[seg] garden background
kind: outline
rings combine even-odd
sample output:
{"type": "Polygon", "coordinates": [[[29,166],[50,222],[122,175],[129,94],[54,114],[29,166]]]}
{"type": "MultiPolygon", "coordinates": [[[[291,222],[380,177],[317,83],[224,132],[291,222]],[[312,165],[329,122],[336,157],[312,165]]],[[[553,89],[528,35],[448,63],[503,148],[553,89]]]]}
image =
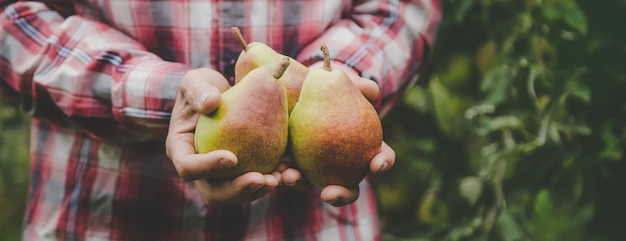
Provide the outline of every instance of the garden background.
{"type": "MultiPolygon", "coordinates": [[[[385,139],[397,151],[397,164],[390,172],[372,178],[379,203],[381,223],[385,240],[466,240],[611,241],[626,240],[626,164],[623,151],[626,145],[626,30],[620,24],[626,24],[626,0],[444,0],[444,13],[431,63],[415,85],[383,120],[385,139]]],[[[20,240],[28,178],[28,132],[29,119],[16,104],[0,100],[0,240],[20,240]]]]}

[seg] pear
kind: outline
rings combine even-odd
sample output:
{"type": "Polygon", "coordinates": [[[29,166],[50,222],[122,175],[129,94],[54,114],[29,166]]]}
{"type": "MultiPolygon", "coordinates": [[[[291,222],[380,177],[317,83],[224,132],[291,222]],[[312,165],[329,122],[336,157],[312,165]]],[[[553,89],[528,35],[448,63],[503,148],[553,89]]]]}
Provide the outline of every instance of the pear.
{"type": "Polygon", "coordinates": [[[322,49],[324,56],[324,68],[310,70],[303,83],[300,96],[289,118],[289,124],[290,150],[295,163],[312,184],[321,187],[333,184],[342,185],[348,187],[355,187],[368,173],[370,162],[379,151],[383,141],[381,121],[375,109],[354,84],[345,72],[337,69],[331,69],[327,47],[323,44],[322,49]]]}
{"type": "Polygon", "coordinates": [[[231,27],[231,31],[235,36],[243,49],[238,58],[235,64],[235,83],[239,82],[242,78],[252,70],[261,66],[277,62],[286,57],[289,58],[290,63],[284,74],[279,78],[279,82],[284,86],[287,94],[288,104],[288,109],[289,113],[292,111],[293,107],[298,100],[302,83],[309,70],[305,65],[288,56],[279,53],[264,43],[256,42],[247,43],[244,39],[238,27],[231,27]]]}
{"type": "Polygon", "coordinates": [[[237,165],[214,176],[215,179],[231,179],[251,171],[263,173],[269,173],[274,170],[286,148],[288,135],[288,119],[286,93],[283,86],[278,83],[278,79],[284,72],[290,62],[286,57],[279,62],[254,69],[231,88],[222,93],[220,106],[210,114],[200,116],[195,129],[195,145],[197,153],[205,153],[216,150],[223,149],[233,152],[238,158],[237,165]]]}

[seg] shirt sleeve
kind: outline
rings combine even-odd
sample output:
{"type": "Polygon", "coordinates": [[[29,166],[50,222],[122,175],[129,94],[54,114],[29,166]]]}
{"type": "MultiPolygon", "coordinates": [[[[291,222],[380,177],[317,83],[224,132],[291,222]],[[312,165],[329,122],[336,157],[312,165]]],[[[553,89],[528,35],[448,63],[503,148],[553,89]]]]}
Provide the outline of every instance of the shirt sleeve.
{"type": "Polygon", "coordinates": [[[161,139],[165,137],[171,111],[180,79],[191,67],[178,63],[168,62],[149,52],[139,43],[122,33],[103,23],[75,15],[65,17],[58,11],[50,9],[46,4],[31,2],[17,2],[0,8],[0,94],[18,97],[24,109],[35,117],[78,128],[95,137],[106,140],[131,142],[154,139],[161,139]]]}
{"type": "Polygon", "coordinates": [[[410,85],[426,62],[432,50],[433,42],[441,17],[441,6],[439,0],[363,0],[353,2],[352,6],[344,16],[333,24],[322,36],[306,46],[296,59],[307,65],[314,65],[322,59],[320,45],[326,44],[332,59],[345,65],[338,68],[353,68],[363,77],[376,81],[380,87],[380,95],[374,105],[381,115],[397,100],[401,91],[410,85]]]}

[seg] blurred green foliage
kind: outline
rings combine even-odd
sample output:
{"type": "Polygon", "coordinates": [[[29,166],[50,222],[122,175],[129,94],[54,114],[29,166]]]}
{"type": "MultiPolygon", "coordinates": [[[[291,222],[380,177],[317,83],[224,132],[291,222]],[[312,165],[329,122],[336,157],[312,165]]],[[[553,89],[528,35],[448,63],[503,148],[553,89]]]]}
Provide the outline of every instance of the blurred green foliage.
{"type": "Polygon", "coordinates": [[[623,227],[626,214],[626,166],[623,155],[626,139],[626,35],[617,25],[626,22],[626,1],[555,0],[445,0],[444,16],[433,55],[433,62],[414,88],[410,89],[402,102],[384,118],[386,139],[397,152],[397,163],[390,173],[374,178],[385,239],[390,240],[546,240],[591,241],[626,240],[626,231],[623,227]]]}
{"type": "Polygon", "coordinates": [[[21,240],[22,222],[25,208],[29,171],[28,153],[29,147],[29,130],[30,120],[26,115],[17,105],[8,103],[5,99],[0,98],[0,211],[0,240],[21,240]]]}
{"type": "MultiPolygon", "coordinates": [[[[623,154],[626,143],[626,40],[626,33],[617,25],[626,22],[626,0],[444,0],[444,14],[431,64],[415,86],[408,90],[403,100],[383,119],[386,140],[397,152],[397,165],[388,173],[372,178],[379,203],[381,222],[386,240],[491,240],[516,241],[534,240],[601,241],[626,240],[623,217],[626,217],[626,165],[623,154]]],[[[20,235],[28,175],[28,130],[29,120],[17,106],[0,101],[0,208],[0,240],[18,240],[20,235]]]]}

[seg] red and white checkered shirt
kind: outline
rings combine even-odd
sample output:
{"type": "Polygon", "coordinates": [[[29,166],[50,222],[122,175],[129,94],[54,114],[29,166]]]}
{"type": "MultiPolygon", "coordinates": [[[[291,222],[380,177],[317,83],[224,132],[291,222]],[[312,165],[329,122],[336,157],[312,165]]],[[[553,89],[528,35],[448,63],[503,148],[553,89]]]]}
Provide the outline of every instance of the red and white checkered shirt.
{"type": "Polygon", "coordinates": [[[263,42],[309,66],[322,60],[319,45],[326,43],[332,58],[376,81],[381,86],[381,98],[374,104],[379,111],[391,105],[418,72],[430,51],[442,10],[438,0],[306,0],[205,1],[201,0],[48,0],[46,4],[30,1],[0,0],[0,94],[20,100],[25,110],[32,115],[31,177],[24,231],[24,240],[378,240],[380,234],[374,198],[367,181],[361,182],[361,197],[351,205],[335,207],[319,201],[319,189],[299,191],[281,187],[261,199],[243,205],[212,207],[205,205],[193,185],[180,179],[164,150],[164,139],[179,80],[190,68],[207,67],[215,69],[232,78],[234,63],[241,49],[228,28],[238,25],[247,41],[263,42]]]}

